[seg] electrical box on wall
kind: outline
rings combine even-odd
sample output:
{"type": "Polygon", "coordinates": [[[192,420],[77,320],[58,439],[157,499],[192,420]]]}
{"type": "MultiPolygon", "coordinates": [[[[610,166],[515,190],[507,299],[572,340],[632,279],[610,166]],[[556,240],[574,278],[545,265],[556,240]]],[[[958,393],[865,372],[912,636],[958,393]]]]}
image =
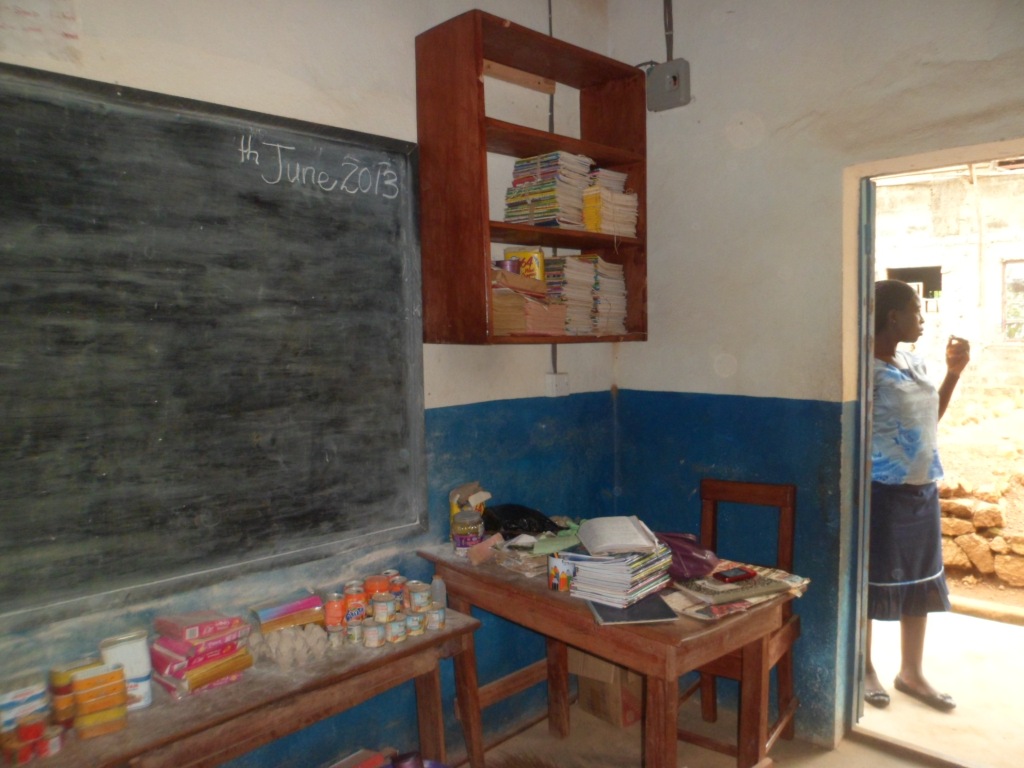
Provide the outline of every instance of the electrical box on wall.
{"type": "Polygon", "coordinates": [[[649,111],[663,111],[688,104],[691,100],[690,87],[690,70],[688,61],[684,59],[674,59],[663,63],[655,65],[647,71],[646,82],[647,107],[649,111]]]}

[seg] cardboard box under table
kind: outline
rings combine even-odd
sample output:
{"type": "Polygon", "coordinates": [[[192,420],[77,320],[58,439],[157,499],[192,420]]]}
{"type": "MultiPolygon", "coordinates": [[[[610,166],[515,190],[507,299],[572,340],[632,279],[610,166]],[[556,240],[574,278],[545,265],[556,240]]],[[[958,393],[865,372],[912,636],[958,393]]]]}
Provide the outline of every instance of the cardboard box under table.
{"type": "Polygon", "coordinates": [[[568,654],[568,672],[578,676],[578,705],[585,711],[619,727],[627,727],[641,721],[643,708],[643,676],[639,674],[594,656],[570,648],[568,654]]]}

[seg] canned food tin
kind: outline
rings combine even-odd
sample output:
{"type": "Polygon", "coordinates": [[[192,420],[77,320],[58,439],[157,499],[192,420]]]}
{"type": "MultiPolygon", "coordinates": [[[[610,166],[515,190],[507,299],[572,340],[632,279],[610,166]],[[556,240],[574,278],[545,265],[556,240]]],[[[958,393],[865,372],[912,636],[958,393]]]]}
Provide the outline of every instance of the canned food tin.
{"type": "Polygon", "coordinates": [[[389,587],[389,591],[395,598],[397,603],[405,609],[409,609],[408,600],[408,595],[407,586],[408,580],[405,576],[395,575],[390,578],[389,587]]]}
{"type": "Polygon", "coordinates": [[[123,635],[104,639],[100,644],[101,656],[106,664],[123,664],[128,697],[128,710],[135,710],[147,707],[152,703],[151,678],[151,662],[148,645],[148,633],[146,629],[139,629],[123,635]]]}
{"type": "Polygon", "coordinates": [[[414,580],[408,582],[408,588],[410,608],[411,612],[423,612],[428,608],[431,602],[430,589],[429,585],[421,581],[414,580]]]}
{"type": "Polygon", "coordinates": [[[363,631],[363,646],[370,648],[378,648],[383,646],[386,642],[385,633],[385,625],[380,624],[370,618],[362,623],[363,631]]]}
{"type": "Polygon", "coordinates": [[[371,600],[373,607],[372,614],[375,621],[382,624],[391,621],[394,617],[397,611],[396,602],[393,596],[389,593],[376,593],[371,600]]]}
{"type": "Polygon", "coordinates": [[[397,614],[392,620],[387,623],[386,628],[386,640],[390,643],[397,643],[402,642],[407,638],[406,617],[404,614],[397,614]]]}
{"type": "Polygon", "coordinates": [[[346,615],[346,595],[332,592],[326,595],[324,606],[324,613],[325,627],[328,632],[334,632],[342,630],[345,623],[346,615]]]}
{"type": "Polygon", "coordinates": [[[363,620],[358,619],[347,622],[345,630],[347,642],[354,645],[362,644],[364,635],[363,626],[363,620]]]}
{"type": "Polygon", "coordinates": [[[362,586],[356,586],[346,586],[345,593],[345,622],[346,624],[352,621],[360,621],[367,618],[366,603],[366,596],[362,586]]]}
{"type": "Polygon", "coordinates": [[[445,624],[445,606],[439,602],[435,602],[430,605],[426,612],[426,628],[429,630],[439,630],[444,628],[445,624]]]}
{"type": "Polygon", "coordinates": [[[425,623],[426,613],[410,613],[406,614],[406,633],[410,636],[414,636],[423,634],[425,630],[425,623]]]}

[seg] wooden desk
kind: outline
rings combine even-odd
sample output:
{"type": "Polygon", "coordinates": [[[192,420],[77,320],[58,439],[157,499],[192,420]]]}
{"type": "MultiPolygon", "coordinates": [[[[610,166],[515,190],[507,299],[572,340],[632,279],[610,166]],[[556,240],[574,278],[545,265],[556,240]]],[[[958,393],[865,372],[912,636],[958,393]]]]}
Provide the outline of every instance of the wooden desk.
{"type": "MultiPolygon", "coordinates": [[[[145,709],[129,712],[126,730],[88,740],[77,740],[72,732],[60,753],[43,761],[48,768],[69,767],[112,768],[119,765],[139,768],[215,766],[364,702],[385,691],[410,680],[414,681],[417,701],[420,752],[425,758],[446,762],[439,664],[440,658],[453,657],[475,667],[474,633],[480,621],[449,610],[445,628],[376,649],[345,645],[314,664],[286,671],[264,662],[246,671],[241,681],[175,702],[154,684],[154,704],[145,709]]],[[[482,752],[481,731],[463,723],[467,747],[473,754],[482,752]]],[[[469,706],[477,709],[475,678],[463,693],[469,706]]]]}
{"type": "MultiPolygon", "coordinates": [[[[766,652],[768,635],[782,624],[782,607],[791,597],[786,595],[710,624],[683,617],[671,623],[603,626],[597,624],[585,601],[548,589],[544,577],[527,578],[490,562],[476,568],[444,546],[417,553],[432,563],[446,584],[451,607],[467,613],[474,606],[542,634],[547,638],[547,660],[479,688],[479,705],[485,707],[547,679],[549,727],[553,733],[563,737],[569,733],[568,645],[638,672],[646,678],[643,730],[643,761],[645,768],[677,768],[677,728],[680,676],[720,656],[742,648],[745,677],[741,692],[737,765],[741,768],[750,768],[766,757],[769,669],[766,652]]],[[[470,696],[477,682],[475,660],[455,659],[457,696],[470,696]]],[[[479,713],[469,712],[459,701],[464,724],[479,729],[479,713]]],[[[484,768],[483,750],[469,754],[472,768],[484,768]]]]}

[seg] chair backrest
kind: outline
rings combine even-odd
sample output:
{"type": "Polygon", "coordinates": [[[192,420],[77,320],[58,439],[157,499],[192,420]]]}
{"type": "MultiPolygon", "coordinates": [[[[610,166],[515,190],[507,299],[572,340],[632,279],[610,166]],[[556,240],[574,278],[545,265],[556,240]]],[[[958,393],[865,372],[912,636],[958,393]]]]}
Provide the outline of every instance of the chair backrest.
{"type": "Polygon", "coordinates": [[[701,512],[701,545],[717,552],[718,538],[718,506],[720,502],[776,508],[778,516],[778,547],[776,567],[792,573],[795,525],[796,486],[789,484],[775,484],[733,481],[705,478],[700,482],[701,512]]]}

